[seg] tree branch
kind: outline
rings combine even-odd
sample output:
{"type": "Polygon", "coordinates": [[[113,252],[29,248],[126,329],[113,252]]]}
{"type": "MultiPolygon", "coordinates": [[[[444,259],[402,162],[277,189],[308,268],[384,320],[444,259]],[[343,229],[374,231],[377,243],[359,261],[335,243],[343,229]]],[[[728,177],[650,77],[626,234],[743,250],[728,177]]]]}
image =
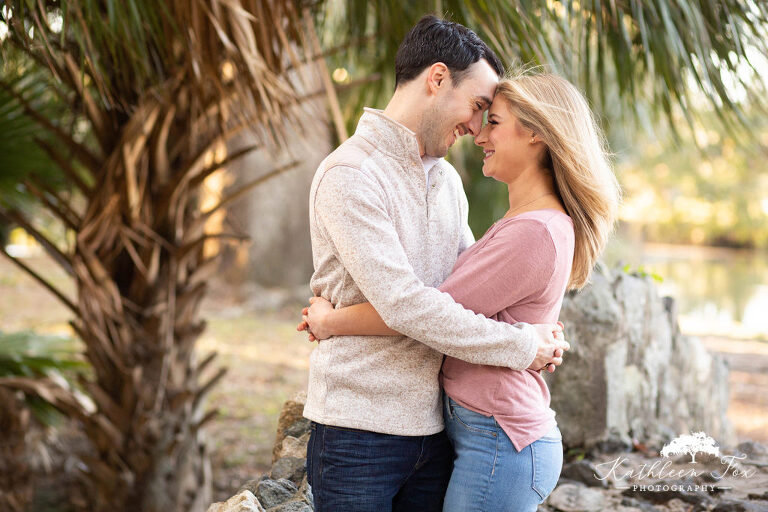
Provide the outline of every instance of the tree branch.
{"type": "Polygon", "coordinates": [[[5,248],[0,245],[0,253],[4,254],[9,259],[46,288],[55,296],[77,316],[79,316],[80,312],[76,305],[70,300],[60,291],[36,272],[18,259],[8,254],[5,248]]]}
{"type": "Polygon", "coordinates": [[[28,180],[23,183],[33,196],[37,198],[70,229],[77,230],[78,226],[78,221],[77,216],[73,217],[74,212],[69,208],[65,204],[52,190],[41,190],[38,184],[32,182],[32,180],[28,180]],[[57,200],[52,201],[51,196],[57,200]]]}
{"type": "Polygon", "coordinates": [[[59,167],[72,182],[86,197],[90,197],[92,190],[78,174],[68,159],[63,156],[48,142],[38,137],[35,137],[35,141],[59,167]]]}
{"type": "Polygon", "coordinates": [[[71,259],[52,242],[47,238],[19,213],[13,210],[9,211],[0,206],[0,217],[4,218],[9,221],[17,223],[34,238],[59,265],[70,275],[74,275],[72,267],[71,259]]]}

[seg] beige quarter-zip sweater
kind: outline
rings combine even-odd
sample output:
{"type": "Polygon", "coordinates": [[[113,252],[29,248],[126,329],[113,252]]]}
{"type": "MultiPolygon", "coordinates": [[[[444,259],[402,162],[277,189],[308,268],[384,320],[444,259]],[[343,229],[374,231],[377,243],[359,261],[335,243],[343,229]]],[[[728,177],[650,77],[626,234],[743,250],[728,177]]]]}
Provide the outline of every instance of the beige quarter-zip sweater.
{"type": "Polygon", "coordinates": [[[463,308],[447,294],[436,289],[450,273],[458,255],[474,241],[467,223],[468,207],[461,181],[454,168],[442,158],[430,169],[428,186],[415,134],[379,111],[366,108],[355,133],[319,165],[310,192],[310,226],[315,272],[310,282],[313,293],[324,297],[340,308],[369,300],[387,324],[404,336],[339,336],[320,342],[311,355],[308,395],[304,415],[311,420],[325,424],[399,435],[429,435],[443,430],[438,377],[444,354],[472,363],[526,369],[534,359],[538,343],[531,325],[497,322],[463,308]]]}

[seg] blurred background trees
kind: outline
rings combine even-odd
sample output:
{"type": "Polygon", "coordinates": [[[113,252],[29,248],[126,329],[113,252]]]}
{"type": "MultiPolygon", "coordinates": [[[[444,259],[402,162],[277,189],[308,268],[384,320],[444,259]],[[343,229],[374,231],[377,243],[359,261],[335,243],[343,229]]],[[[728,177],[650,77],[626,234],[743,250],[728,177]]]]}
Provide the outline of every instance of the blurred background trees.
{"type": "MultiPolygon", "coordinates": [[[[766,236],[753,226],[768,217],[764,174],[754,169],[763,162],[768,6],[762,1],[673,2],[431,1],[176,0],[167,2],[140,0],[3,0],[0,5],[0,235],[20,226],[72,279],[72,293],[62,289],[3,245],[0,252],[60,299],[72,314],[71,327],[88,367],[70,387],[43,371],[0,376],[7,409],[3,429],[20,431],[25,407],[20,397],[44,401],[79,422],[91,445],[83,473],[93,510],[200,510],[210,502],[210,466],[199,428],[215,416],[205,411],[203,397],[223,374],[212,366],[213,355],[198,356],[194,346],[205,325],[198,312],[211,273],[217,271],[218,240],[243,238],[218,216],[248,191],[303,172],[299,184],[268,192],[282,218],[302,218],[310,174],[322,156],[308,156],[296,141],[302,137],[317,148],[333,147],[352,131],[364,105],[382,108],[394,86],[393,59],[402,36],[422,14],[435,11],[475,29],[508,62],[543,64],[573,80],[585,90],[602,119],[621,164],[631,214],[649,224],[647,234],[676,241],[762,245],[766,236]],[[643,206],[660,215],[654,220],[643,206]]],[[[470,196],[472,225],[478,235],[506,209],[504,190],[476,173],[481,155],[467,140],[449,155],[462,174],[470,196]]],[[[306,225],[298,222],[279,242],[268,239],[277,258],[286,253],[280,245],[302,235],[306,225]]],[[[284,265],[303,265],[308,278],[310,256],[305,249],[284,265]]],[[[247,231],[265,229],[275,218],[261,215],[247,231]]],[[[0,453],[11,462],[18,452],[0,453]]]]}

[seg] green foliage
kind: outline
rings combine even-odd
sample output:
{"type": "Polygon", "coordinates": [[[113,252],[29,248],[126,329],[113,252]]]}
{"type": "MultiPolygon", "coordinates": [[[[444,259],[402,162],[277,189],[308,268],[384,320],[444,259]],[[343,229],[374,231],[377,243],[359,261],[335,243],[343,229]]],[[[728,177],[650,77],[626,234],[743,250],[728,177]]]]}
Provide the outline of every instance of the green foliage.
{"type": "Polygon", "coordinates": [[[582,447],[574,447],[566,449],[565,456],[568,461],[578,461],[582,460],[586,458],[586,450],[582,447]]]}
{"type": "Polygon", "coordinates": [[[768,52],[768,6],[765,2],[736,0],[671,2],[666,0],[615,2],[525,1],[492,0],[481,2],[446,1],[328,0],[319,14],[326,47],[343,49],[330,56],[333,66],[348,68],[351,83],[360,83],[361,88],[354,88],[341,98],[352,129],[363,105],[380,106],[394,89],[393,63],[397,48],[407,30],[424,14],[433,12],[472,28],[493,47],[507,65],[518,63],[542,64],[565,76],[581,87],[603,118],[615,123],[621,121],[650,128],[658,114],[665,116],[674,131],[680,112],[690,123],[698,110],[715,111],[721,122],[732,127],[745,122],[741,101],[749,100],[754,108],[766,113],[766,87],[755,66],[763,63],[768,52]]]}
{"type": "Polygon", "coordinates": [[[61,189],[65,183],[61,173],[56,165],[42,148],[40,142],[55,146],[56,142],[48,133],[41,131],[38,124],[25,113],[21,99],[37,109],[42,115],[59,123],[70,123],[72,118],[57,100],[47,82],[47,78],[41,70],[28,60],[7,50],[0,65],[0,107],[0,156],[0,205],[9,208],[23,208],[33,199],[23,182],[33,175],[54,189],[61,189]],[[15,95],[8,90],[15,90],[15,95]]]}
{"type": "Polygon", "coordinates": [[[768,143],[768,121],[762,116],[754,112],[748,120],[754,125],[752,139],[742,139],[739,135],[717,123],[713,115],[701,122],[696,122],[692,130],[684,130],[681,134],[683,144],[675,144],[670,140],[669,132],[660,127],[655,137],[638,136],[618,169],[625,195],[622,217],[625,221],[642,227],[645,240],[655,242],[686,243],[735,247],[768,248],[768,166],[765,162],[768,143]]]}
{"type": "Polygon", "coordinates": [[[664,280],[662,276],[652,270],[648,269],[643,265],[641,265],[634,269],[633,269],[631,264],[625,264],[621,269],[623,273],[629,274],[633,276],[642,278],[649,277],[658,283],[662,283],[664,280]]]}
{"type": "MultiPolygon", "coordinates": [[[[48,377],[60,382],[66,382],[77,371],[87,370],[88,366],[79,355],[80,351],[75,341],[70,338],[58,336],[43,335],[29,331],[10,333],[0,332],[0,377],[48,377]]],[[[47,402],[38,396],[27,395],[24,400],[41,424],[54,425],[60,421],[62,415],[47,402]]]]}
{"type": "MultiPolygon", "coordinates": [[[[394,89],[394,59],[397,47],[408,29],[425,13],[434,12],[472,28],[491,45],[508,65],[516,63],[541,64],[563,75],[583,89],[600,119],[614,149],[618,151],[638,145],[638,132],[663,133],[670,154],[680,148],[679,174],[697,173],[690,163],[700,157],[696,139],[685,138],[685,132],[695,125],[706,125],[731,135],[739,147],[763,145],[753,128],[756,119],[767,118],[765,77],[760,75],[760,66],[768,66],[768,3],[736,0],[670,2],[666,0],[615,2],[523,1],[494,0],[486,2],[436,1],[330,0],[323,3],[318,15],[331,68],[344,68],[349,75],[337,86],[349,133],[353,132],[364,106],[382,108],[394,89]]],[[[449,158],[462,175],[470,202],[470,224],[477,237],[508,208],[506,186],[481,176],[482,153],[467,140],[452,149],[449,158]]],[[[690,227],[681,221],[680,241],[690,227]]],[[[653,179],[650,169],[646,169],[649,182],[653,179]]]]}

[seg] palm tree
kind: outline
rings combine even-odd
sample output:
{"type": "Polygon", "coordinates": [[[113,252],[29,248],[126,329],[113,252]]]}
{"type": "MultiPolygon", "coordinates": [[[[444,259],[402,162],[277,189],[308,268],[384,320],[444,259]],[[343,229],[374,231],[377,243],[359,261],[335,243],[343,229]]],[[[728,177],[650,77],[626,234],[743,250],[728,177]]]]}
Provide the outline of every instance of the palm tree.
{"type": "MultiPolygon", "coordinates": [[[[763,0],[688,0],[678,1],[658,0],[572,1],[568,0],[406,1],[372,0],[368,1],[328,0],[319,12],[332,67],[345,69],[346,83],[341,84],[340,98],[349,131],[354,127],[364,105],[381,105],[394,89],[393,59],[398,45],[408,28],[425,12],[436,12],[472,28],[495,49],[506,65],[542,65],[570,79],[585,92],[615,148],[635,148],[637,130],[653,133],[659,129],[677,145],[697,140],[678,130],[697,131],[711,128],[713,121],[745,147],[766,147],[749,119],[768,115],[768,3],[763,0]]],[[[470,202],[470,224],[475,232],[481,233],[506,210],[507,188],[482,178],[481,173],[462,173],[470,202]]],[[[470,169],[483,157],[470,141],[466,140],[452,149],[449,158],[460,172],[470,169]]]]}
{"type": "MultiPolygon", "coordinates": [[[[205,241],[225,234],[204,232],[207,217],[243,194],[235,191],[218,206],[201,212],[196,193],[207,176],[251,150],[254,146],[219,151],[240,131],[250,126],[262,147],[282,148],[281,119],[301,124],[296,108],[302,94],[312,95],[300,72],[323,51],[330,61],[349,67],[365,87],[343,86],[348,109],[391,92],[393,54],[406,29],[426,11],[440,11],[475,29],[503,55],[549,64],[579,82],[606,112],[615,91],[622,112],[639,119],[645,108],[673,117],[703,94],[728,123],[739,116],[731,85],[740,83],[753,97],[761,86],[749,77],[750,51],[765,52],[766,4],[760,1],[687,2],[620,0],[614,2],[502,1],[431,1],[169,0],[161,3],[150,0],[4,0],[0,12],[8,32],[2,44],[3,65],[0,88],[37,128],[27,139],[57,168],[65,186],[57,189],[33,170],[19,177],[24,192],[35,198],[75,236],[65,244],[43,233],[20,207],[0,203],[0,219],[23,226],[76,282],[76,297],[69,297],[22,261],[2,252],[47,288],[73,312],[72,327],[82,341],[94,376],[80,380],[94,406],[47,378],[0,378],[0,386],[36,394],[81,422],[94,450],[84,475],[92,487],[93,510],[201,510],[209,501],[210,468],[199,430],[214,414],[202,412],[202,399],[222,375],[222,370],[209,375],[213,355],[198,360],[193,347],[204,326],[197,312],[216,260],[203,252],[205,241]],[[22,78],[39,72],[46,87],[39,91],[22,78]],[[318,22],[324,50],[314,39],[313,19],[318,22]],[[50,104],[61,106],[60,115],[45,114],[50,104]]],[[[270,169],[248,186],[254,186],[286,169],[270,169]]],[[[29,148],[20,143],[9,149],[23,155],[30,156],[29,148]]],[[[335,116],[340,139],[345,134],[337,108],[335,116]]],[[[326,79],[326,92],[334,99],[335,90],[326,79]]]]}
{"type": "MultiPolygon", "coordinates": [[[[6,160],[19,161],[39,153],[54,163],[68,187],[59,191],[35,172],[27,173],[19,183],[75,235],[71,243],[61,242],[41,231],[21,208],[6,202],[0,206],[0,219],[22,226],[75,281],[77,297],[69,297],[22,260],[10,258],[55,295],[73,313],[72,329],[82,341],[94,376],[80,380],[93,405],[47,377],[1,377],[0,386],[38,395],[81,423],[94,451],[84,459],[94,510],[202,510],[210,501],[210,467],[199,429],[214,416],[203,412],[203,397],[223,375],[223,369],[209,375],[213,354],[198,360],[193,347],[204,326],[197,313],[215,261],[202,250],[207,239],[228,235],[204,232],[207,218],[234,198],[226,196],[219,205],[202,212],[197,206],[197,191],[207,176],[251,150],[252,146],[226,151],[226,141],[247,128],[254,128],[259,145],[279,145],[282,121],[295,117],[297,88],[286,72],[299,73],[304,62],[304,25],[311,13],[298,2],[247,0],[214,1],[94,0],[2,2],[2,17],[8,32],[3,43],[2,90],[37,128],[29,137],[37,149],[6,160]],[[49,116],[44,108],[52,102],[64,107],[65,116],[49,116]],[[33,71],[46,86],[40,91],[27,80],[33,71]]],[[[284,170],[267,169],[253,186],[284,170]]]]}
{"type": "Polygon", "coordinates": [[[765,63],[768,47],[768,4],[761,0],[690,0],[675,2],[664,0],[571,1],[567,0],[491,0],[480,2],[466,2],[461,0],[405,1],[372,0],[363,2],[348,0],[328,0],[319,15],[326,30],[325,47],[350,49],[337,54],[336,64],[350,68],[352,83],[366,83],[363,93],[354,88],[353,103],[345,101],[348,114],[359,110],[361,104],[371,104],[389,95],[394,85],[392,62],[398,45],[408,28],[425,12],[436,12],[472,28],[494,48],[507,65],[543,65],[565,76],[583,88],[595,108],[614,122],[621,120],[646,123],[657,114],[663,114],[674,125],[682,119],[690,120],[697,110],[713,110],[732,126],[741,121],[742,106],[749,102],[752,108],[765,108],[766,69],[754,67],[765,63]]]}

